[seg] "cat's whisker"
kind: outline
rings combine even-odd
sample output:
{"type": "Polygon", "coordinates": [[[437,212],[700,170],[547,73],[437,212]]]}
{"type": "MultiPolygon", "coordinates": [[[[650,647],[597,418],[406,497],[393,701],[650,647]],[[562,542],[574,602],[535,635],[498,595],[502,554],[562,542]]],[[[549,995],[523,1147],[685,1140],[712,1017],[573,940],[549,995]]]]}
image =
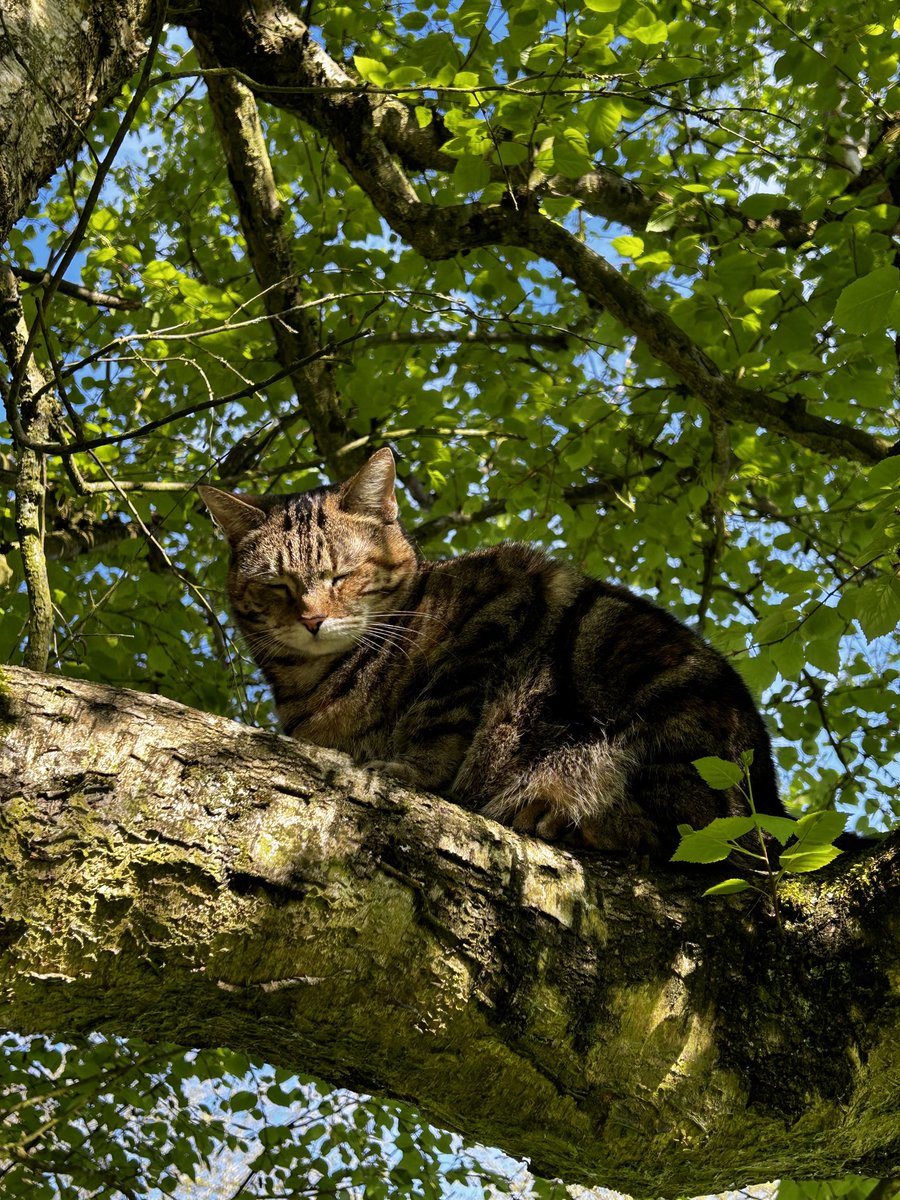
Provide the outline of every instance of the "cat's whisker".
{"type": "Polygon", "coordinates": [[[395,626],[375,622],[371,622],[365,627],[374,632],[378,632],[383,634],[408,643],[414,643],[421,635],[420,631],[406,630],[399,629],[395,626]]]}
{"type": "Polygon", "coordinates": [[[379,644],[387,643],[400,646],[412,644],[410,640],[401,638],[395,636],[392,630],[388,629],[384,630],[370,625],[365,629],[366,636],[379,644]]]}
{"type": "MultiPolygon", "coordinates": [[[[372,642],[364,638],[360,638],[358,643],[378,654],[383,648],[383,643],[372,642]]],[[[402,647],[396,646],[395,648],[399,650],[408,660],[410,658],[402,647]]]]}
{"type": "Polygon", "coordinates": [[[379,652],[386,644],[400,651],[407,660],[411,662],[410,656],[402,644],[385,638],[374,638],[370,637],[366,634],[361,634],[358,640],[369,648],[379,652]]]}
{"type": "Polygon", "coordinates": [[[256,635],[244,635],[249,649],[260,666],[269,663],[276,657],[278,652],[284,649],[273,634],[258,634],[256,635]]]}
{"type": "Polygon", "coordinates": [[[402,650],[409,657],[408,651],[415,648],[415,644],[401,639],[397,639],[378,631],[372,631],[372,636],[382,645],[394,646],[402,650]]]}
{"type": "Polygon", "coordinates": [[[384,618],[389,618],[409,616],[413,616],[420,620],[427,620],[438,621],[446,627],[448,626],[448,622],[437,614],[422,612],[415,610],[398,610],[396,611],[382,612],[380,611],[373,614],[384,618]]]}

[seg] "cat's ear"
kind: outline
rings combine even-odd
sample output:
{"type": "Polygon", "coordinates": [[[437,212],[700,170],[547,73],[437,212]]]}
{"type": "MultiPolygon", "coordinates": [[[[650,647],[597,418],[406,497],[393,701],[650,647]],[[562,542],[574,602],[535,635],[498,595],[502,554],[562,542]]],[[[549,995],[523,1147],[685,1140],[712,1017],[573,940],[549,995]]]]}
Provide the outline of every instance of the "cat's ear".
{"type": "Polygon", "coordinates": [[[198,491],[202,500],[209,510],[215,522],[222,530],[232,547],[236,547],[246,534],[257,528],[264,522],[266,515],[265,511],[253,503],[252,498],[235,495],[211,486],[198,485],[198,491]]]}
{"type": "Polygon", "coordinates": [[[395,493],[395,470],[393,454],[387,446],[375,452],[369,460],[341,489],[340,506],[346,512],[375,517],[386,523],[393,523],[397,520],[398,509],[395,493]]]}

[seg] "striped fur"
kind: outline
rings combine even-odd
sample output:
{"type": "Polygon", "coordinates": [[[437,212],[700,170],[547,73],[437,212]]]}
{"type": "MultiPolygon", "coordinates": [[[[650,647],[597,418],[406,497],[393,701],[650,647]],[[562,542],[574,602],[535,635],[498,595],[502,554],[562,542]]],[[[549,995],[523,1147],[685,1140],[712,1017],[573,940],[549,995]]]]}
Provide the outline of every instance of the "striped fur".
{"type": "Polygon", "coordinates": [[[571,837],[610,852],[668,852],[677,841],[676,826],[745,811],[740,793],[710,791],[689,764],[710,754],[733,760],[752,747],[754,796],[759,811],[781,813],[768,735],[746,687],[724,658],[671,615],[623,588],[590,579],[534,548],[509,542],[443,562],[422,561],[397,522],[393,457],[384,448],[347,484],[293,496],[256,500],[203,487],[203,498],[232,545],[229,592],[238,626],[271,687],[285,733],[348,752],[359,762],[394,775],[418,788],[436,790],[520,830],[548,838],[571,837]]]}

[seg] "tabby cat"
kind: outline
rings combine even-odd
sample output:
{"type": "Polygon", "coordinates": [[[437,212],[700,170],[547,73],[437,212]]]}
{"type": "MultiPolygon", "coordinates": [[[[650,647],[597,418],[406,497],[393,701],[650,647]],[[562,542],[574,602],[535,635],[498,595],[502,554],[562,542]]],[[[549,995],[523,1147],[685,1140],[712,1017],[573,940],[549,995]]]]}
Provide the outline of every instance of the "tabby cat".
{"type": "Polygon", "coordinates": [[[421,789],[437,791],[516,828],[550,839],[567,837],[612,853],[671,853],[680,821],[702,826],[714,817],[746,811],[740,792],[709,790],[690,763],[709,754],[732,760],[753,749],[752,786],[758,811],[781,813],[767,732],[744,683],[722,656],[670,614],[622,587],[595,580],[527,545],[506,543],[443,561],[423,561],[398,522],[393,454],[385,447],[343,485],[282,497],[243,497],[201,486],[201,496],[232,546],[228,591],[238,626],[273,692],[285,733],[350,753],[356,761],[421,789]]]}

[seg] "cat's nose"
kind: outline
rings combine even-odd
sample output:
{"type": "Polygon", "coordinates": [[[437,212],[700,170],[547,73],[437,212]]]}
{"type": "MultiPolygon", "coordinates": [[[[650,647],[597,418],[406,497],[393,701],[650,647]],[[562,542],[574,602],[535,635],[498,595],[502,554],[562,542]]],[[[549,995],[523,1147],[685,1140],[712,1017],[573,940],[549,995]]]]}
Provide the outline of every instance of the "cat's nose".
{"type": "Polygon", "coordinates": [[[300,620],[309,631],[315,636],[326,619],[326,614],[315,614],[311,615],[300,616],[300,620]]]}

